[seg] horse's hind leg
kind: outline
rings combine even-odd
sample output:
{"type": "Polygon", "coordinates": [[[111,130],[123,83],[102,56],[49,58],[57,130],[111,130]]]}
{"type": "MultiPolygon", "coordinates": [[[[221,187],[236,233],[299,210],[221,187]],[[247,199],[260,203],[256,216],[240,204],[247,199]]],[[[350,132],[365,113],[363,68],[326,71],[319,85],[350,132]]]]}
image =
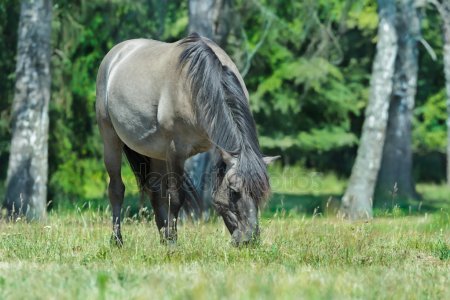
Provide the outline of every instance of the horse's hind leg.
{"type": "Polygon", "coordinates": [[[121,236],[120,220],[121,208],[123,203],[125,187],[121,175],[121,166],[123,143],[119,138],[113,128],[108,124],[104,124],[100,129],[104,143],[104,161],[110,180],[108,188],[109,199],[112,208],[113,228],[113,234],[111,239],[119,247],[123,245],[122,234],[121,236]]]}

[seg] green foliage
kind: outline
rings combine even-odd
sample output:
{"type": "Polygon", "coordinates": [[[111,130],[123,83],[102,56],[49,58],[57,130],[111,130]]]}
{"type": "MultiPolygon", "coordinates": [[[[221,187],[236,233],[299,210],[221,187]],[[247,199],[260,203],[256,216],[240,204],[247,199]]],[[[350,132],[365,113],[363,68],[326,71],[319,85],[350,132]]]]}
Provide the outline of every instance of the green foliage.
{"type": "Polygon", "coordinates": [[[445,150],[447,142],[447,131],[446,122],[447,118],[446,97],[445,89],[442,89],[440,92],[428,98],[426,102],[415,110],[416,120],[414,130],[414,145],[418,150],[427,151],[437,151],[445,153],[445,150]]]}
{"type": "MultiPolygon", "coordinates": [[[[244,74],[263,149],[268,154],[282,154],[284,164],[302,164],[318,171],[334,171],[339,175],[347,175],[353,162],[363,119],[363,113],[368,97],[368,89],[376,40],[378,18],[376,0],[341,0],[299,1],[235,0],[233,4],[233,19],[229,21],[232,28],[226,48],[244,74]]],[[[186,36],[188,21],[188,1],[126,0],[106,0],[78,1],[54,0],[53,15],[52,96],[50,106],[49,168],[50,174],[50,198],[55,202],[83,197],[101,198],[105,192],[106,178],[102,164],[102,146],[95,119],[95,78],[100,61],[112,46],[126,39],[145,37],[172,42],[186,36]]],[[[444,152],[445,142],[445,99],[442,66],[442,37],[439,17],[433,9],[429,8],[424,11],[422,35],[436,52],[439,60],[433,61],[423,47],[419,48],[420,65],[414,128],[414,145],[416,153],[427,158],[429,153],[444,152]]],[[[2,0],[0,4],[0,160],[0,181],[5,180],[10,139],[9,116],[14,90],[15,55],[20,4],[17,0],[2,0]]],[[[416,172],[423,174],[428,164],[420,159],[416,164],[416,172]]],[[[131,172],[127,169],[126,176],[132,177],[131,172]]],[[[443,175],[436,175],[434,180],[439,180],[443,175]]]]}
{"type": "Polygon", "coordinates": [[[281,135],[273,137],[261,136],[260,139],[260,144],[264,147],[270,149],[280,149],[285,150],[293,147],[301,149],[304,151],[314,151],[323,152],[332,150],[338,148],[356,144],[357,140],[356,136],[340,127],[334,127],[318,129],[313,129],[309,132],[301,132],[295,136],[285,136],[281,135]]]}
{"type": "Polygon", "coordinates": [[[58,166],[58,169],[53,174],[50,180],[50,185],[53,189],[54,196],[53,201],[63,200],[70,200],[73,202],[79,199],[86,198],[90,199],[103,197],[106,190],[107,182],[103,165],[96,160],[92,159],[88,159],[78,160],[73,153],[71,156],[67,157],[65,162],[58,166]]]}
{"type": "Polygon", "coordinates": [[[358,29],[362,31],[364,35],[367,35],[368,37],[373,36],[373,32],[377,30],[378,24],[378,19],[377,6],[375,1],[369,0],[362,1],[353,1],[353,9],[350,11],[348,13],[347,25],[349,29],[358,29]]]}
{"type": "Polygon", "coordinates": [[[262,146],[274,152],[284,151],[284,155],[292,156],[289,160],[297,160],[301,156],[307,156],[318,151],[322,153],[340,148],[350,148],[356,144],[357,136],[352,129],[352,119],[358,119],[367,99],[367,86],[370,64],[366,52],[361,59],[361,52],[374,45],[362,36],[376,33],[376,26],[369,27],[368,22],[360,21],[366,14],[373,18],[374,12],[372,2],[368,1],[369,8],[346,1],[324,1],[284,2],[264,2],[247,9],[253,9],[255,13],[241,15],[250,47],[254,49],[262,37],[261,28],[267,30],[266,40],[253,58],[250,70],[245,79],[251,93],[251,104],[260,130],[262,146]],[[271,27],[263,27],[269,21],[271,27]],[[353,35],[346,35],[349,29],[353,35]],[[359,38],[361,42],[352,42],[359,38]]]}
{"type": "MultiPolygon", "coordinates": [[[[413,142],[416,153],[418,152],[422,155],[431,154],[436,152],[441,153],[445,153],[446,136],[446,113],[445,102],[446,94],[444,89],[445,85],[443,69],[443,55],[442,51],[443,45],[442,34],[442,30],[440,18],[430,6],[425,12],[427,16],[423,18],[422,25],[422,33],[423,37],[430,45],[437,55],[438,60],[433,60],[430,54],[422,47],[419,48],[420,52],[419,59],[419,71],[416,101],[415,118],[413,132],[413,142]]],[[[427,163],[422,167],[426,169],[427,163]]]]}
{"type": "Polygon", "coordinates": [[[15,61],[17,38],[17,33],[19,13],[20,6],[18,1],[14,0],[2,0],[0,3],[0,84],[0,178],[4,178],[6,175],[6,167],[8,163],[10,139],[11,139],[9,131],[10,112],[14,89],[15,78],[14,74],[15,68],[15,61]]]}

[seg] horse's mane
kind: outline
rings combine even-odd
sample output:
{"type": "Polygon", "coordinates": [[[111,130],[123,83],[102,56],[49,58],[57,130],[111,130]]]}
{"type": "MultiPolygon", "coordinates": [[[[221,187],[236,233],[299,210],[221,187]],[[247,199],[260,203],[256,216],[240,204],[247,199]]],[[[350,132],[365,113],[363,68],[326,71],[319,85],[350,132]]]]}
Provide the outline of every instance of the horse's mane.
{"type": "Polygon", "coordinates": [[[238,158],[237,171],[243,181],[243,187],[259,205],[266,199],[270,191],[270,186],[266,168],[258,141],[255,123],[249,107],[248,100],[239,80],[230,68],[222,64],[216,54],[208,44],[213,42],[194,33],[181,41],[179,45],[185,47],[179,58],[179,65],[182,69],[189,63],[187,70],[192,98],[195,104],[195,112],[197,120],[207,133],[212,143],[238,158]]]}

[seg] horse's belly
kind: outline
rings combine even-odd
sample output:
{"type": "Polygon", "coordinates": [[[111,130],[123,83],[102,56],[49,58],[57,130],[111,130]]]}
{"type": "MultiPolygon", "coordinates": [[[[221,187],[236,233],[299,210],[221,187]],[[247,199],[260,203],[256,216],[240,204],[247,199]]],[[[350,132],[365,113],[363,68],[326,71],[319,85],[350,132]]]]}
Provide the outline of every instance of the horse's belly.
{"type": "Polygon", "coordinates": [[[156,159],[165,160],[166,155],[166,151],[170,142],[165,132],[158,123],[156,116],[156,111],[147,110],[150,114],[146,116],[131,110],[125,106],[123,106],[118,109],[110,108],[110,115],[113,126],[120,139],[129,147],[133,150],[143,155],[156,159]]]}
{"type": "Polygon", "coordinates": [[[171,127],[167,129],[164,125],[159,123],[156,110],[152,115],[144,116],[128,109],[127,106],[123,106],[119,109],[110,108],[110,117],[114,128],[120,139],[129,147],[133,150],[143,155],[160,160],[166,160],[167,151],[170,149],[172,141],[176,144],[176,149],[178,156],[187,158],[200,152],[207,151],[211,145],[209,141],[205,135],[199,135],[196,130],[186,125],[175,120],[171,127]]]}
{"type": "Polygon", "coordinates": [[[166,149],[168,148],[169,142],[165,136],[156,131],[156,132],[150,134],[144,139],[135,138],[130,136],[126,134],[121,135],[118,131],[119,136],[124,143],[133,150],[145,156],[161,160],[166,160],[166,149]]]}

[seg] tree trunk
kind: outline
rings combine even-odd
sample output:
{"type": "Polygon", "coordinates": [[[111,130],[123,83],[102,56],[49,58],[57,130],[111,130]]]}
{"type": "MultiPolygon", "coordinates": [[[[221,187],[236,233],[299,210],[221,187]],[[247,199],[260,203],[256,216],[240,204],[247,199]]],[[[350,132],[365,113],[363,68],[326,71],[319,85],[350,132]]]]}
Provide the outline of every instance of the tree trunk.
{"type": "Polygon", "coordinates": [[[396,11],[395,2],[390,0],[378,0],[379,17],[378,38],[377,49],[373,64],[369,101],[365,113],[365,119],[364,123],[356,160],[353,167],[348,187],[343,197],[341,210],[345,217],[353,219],[372,218],[372,198],[381,161],[388,118],[389,102],[392,90],[394,70],[394,65],[397,52],[397,35],[395,29],[395,21],[396,11]]]}
{"type": "MultiPolygon", "coordinates": [[[[208,212],[212,205],[212,181],[211,174],[213,166],[212,165],[212,156],[214,153],[212,150],[210,151],[198,154],[187,160],[185,164],[185,170],[190,178],[193,182],[195,186],[198,195],[201,201],[202,202],[197,205],[203,210],[202,214],[204,218],[208,219],[208,212]]],[[[194,214],[194,218],[199,216],[195,216],[195,212],[189,212],[190,215],[194,214]]]]}
{"type": "Polygon", "coordinates": [[[204,36],[214,41],[223,48],[225,46],[227,37],[230,29],[230,21],[231,5],[230,0],[189,0],[189,32],[191,33],[196,32],[202,36],[204,36]]]}
{"type": "MultiPolygon", "coordinates": [[[[230,0],[189,0],[189,33],[195,32],[214,41],[221,47],[225,47],[226,41],[230,28],[229,24],[231,8],[230,0]]],[[[211,175],[212,169],[211,158],[215,154],[212,151],[199,154],[186,161],[185,167],[186,171],[195,184],[199,195],[203,203],[199,206],[204,208],[203,216],[208,217],[207,211],[211,208],[212,200],[212,181],[211,175]]]]}
{"type": "Polygon", "coordinates": [[[48,107],[50,96],[51,20],[52,0],[23,0],[21,4],[21,10],[18,37],[18,53],[17,58],[15,95],[12,110],[12,138],[6,186],[6,206],[11,217],[15,218],[21,215],[25,214],[28,220],[46,218],[46,205],[48,166],[47,158],[49,121],[48,116],[48,107]]]}
{"type": "Polygon", "coordinates": [[[398,0],[398,9],[396,27],[398,38],[398,47],[393,84],[393,88],[389,110],[389,116],[381,166],[378,178],[376,198],[384,202],[387,201],[391,202],[393,196],[394,197],[418,199],[412,174],[412,122],[417,83],[418,61],[418,54],[417,43],[420,37],[420,19],[417,8],[415,6],[415,0],[398,0]]]}

